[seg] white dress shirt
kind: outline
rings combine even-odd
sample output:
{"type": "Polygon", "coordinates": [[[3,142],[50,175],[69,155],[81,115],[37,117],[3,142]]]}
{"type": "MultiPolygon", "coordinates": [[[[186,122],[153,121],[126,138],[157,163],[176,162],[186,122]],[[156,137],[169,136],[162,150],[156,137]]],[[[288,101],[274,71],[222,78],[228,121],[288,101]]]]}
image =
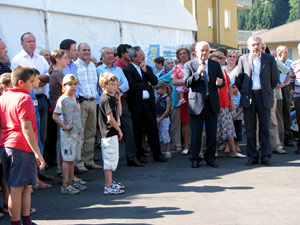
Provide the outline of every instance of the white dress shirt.
{"type": "MultiPolygon", "coordinates": [[[[143,90],[143,99],[149,99],[150,97],[150,95],[148,91],[147,90],[143,90]]],[[[142,80],[143,80],[141,68],[133,63],[132,63],[134,67],[135,67],[139,74],[142,80]]]]}
{"type": "MultiPolygon", "coordinates": [[[[40,73],[42,75],[48,75],[49,77],[49,74],[47,73],[49,69],[49,65],[43,56],[39,55],[38,55],[34,53],[32,57],[29,55],[27,53],[23,48],[17,55],[12,58],[11,64],[11,68],[12,70],[19,65],[22,65],[37,69],[40,73]]],[[[33,90],[35,94],[36,95],[41,94],[45,94],[49,99],[49,84],[47,83],[46,85],[42,87],[36,88],[33,90]]]]}

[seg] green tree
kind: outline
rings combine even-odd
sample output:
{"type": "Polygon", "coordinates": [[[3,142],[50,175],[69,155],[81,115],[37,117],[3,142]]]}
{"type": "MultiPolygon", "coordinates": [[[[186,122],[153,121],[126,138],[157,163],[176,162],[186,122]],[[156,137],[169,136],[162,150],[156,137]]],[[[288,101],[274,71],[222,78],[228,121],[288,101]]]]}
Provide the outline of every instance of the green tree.
{"type": "Polygon", "coordinates": [[[269,29],[286,23],[289,15],[291,1],[299,3],[295,4],[298,6],[298,11],[294,12],[299,18],[299,4],[300,0],[290,0],[290,5],[287,4],[287,0],[253,0],[253,4],[251,10],[239,10],[238,15],[238,29],[249,30],[269,29]]]}
{"type": "Polygon", "coordinates": [[[274,14],[274,18],[273,22],[271,26],[272,28],[275,27],[279,26],[283,24],[285,24],[289,17],[290,5],[289,5],[287,0],[274,0],[274,7],[275,5],[274,14]]]}
{"type": "Polygon", "coordinates": [[[300,0],[289,0],[289,4],[291,8],[290,7],[290,12],[288,20],[288,22],[291,22],[295,20],[300,19],[300,0]]]}

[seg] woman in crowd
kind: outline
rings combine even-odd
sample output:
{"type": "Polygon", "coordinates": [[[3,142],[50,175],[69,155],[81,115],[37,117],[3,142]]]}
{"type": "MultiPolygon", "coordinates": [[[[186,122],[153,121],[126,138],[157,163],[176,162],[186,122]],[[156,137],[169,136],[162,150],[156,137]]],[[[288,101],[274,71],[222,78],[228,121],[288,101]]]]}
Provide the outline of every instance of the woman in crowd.
{"type": "Polygon", "coordinates": [[[230,50],[227,55],[227,65],[223,67],[224,69],[227,73],[231,81],[234,80],[237,75],[236,73],[237,69],[237,64],[239,56],[238,52],[234,50],[230,50]]]}
{"type": "MultiPolygon", "coordinates": [[[[236,137],[232,115],[231,111],[235,108],[234,107],[232,92],[230,84],[231,84],[229,77],[226,71],[224,70],[223,69],[223,74],[225,82],[225,86],[224,87],[219,89],[220,103],[220,112],[217,117],[218,121],[217,140],[220,141],[227,141],[229,145],[230,149],[232,153],[232,157],[244,158],[246,156],[237,152],[235,148],[234,138],[236,137]]],[[[210,58],[217,61],[223,66],[225,63],[225,57],[224,53],[217,51],[212,54],[211,54],[210,58]]],[[[216,156],[218,153],[217,151],[216,156]]]]}
{"type": "MultiPolygon", "coordinates": [[[[189,49],[185,48],[178,48],[176,52],[176,57],[179,63],[173,68],[172,73],[172,81],[174,85],[179,86],[184,86],[183,72],[184,64],[190,60],[190,58],[191,54],[189,49]]],[[[181,105],[180,110],[180,119],[182,126],[182,131],[185,145],[183,150],[180,152],[185,155],[189,153],[189,149],[190,131],[190,127],[189,123],[190,119],[188,111],[188,92],[184,92],[184,97],[185,103],[181,105]]]]}

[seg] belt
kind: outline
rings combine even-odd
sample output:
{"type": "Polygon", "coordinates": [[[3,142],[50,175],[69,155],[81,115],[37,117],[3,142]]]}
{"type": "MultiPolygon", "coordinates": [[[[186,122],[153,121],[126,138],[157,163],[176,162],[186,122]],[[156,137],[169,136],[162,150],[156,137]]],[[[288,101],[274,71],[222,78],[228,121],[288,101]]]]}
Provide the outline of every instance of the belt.
{"type": "Polygon", "coordinates": [[[260,93],[261,91],[261,89],[256,89],[258,90],[252,90],[253,93],[260,93]]]}
{"type": "Polygon", "coordinates": [[[94,101],[96,99],[94,98],[83,98],[83,100],[88,101],[94,101]]]}

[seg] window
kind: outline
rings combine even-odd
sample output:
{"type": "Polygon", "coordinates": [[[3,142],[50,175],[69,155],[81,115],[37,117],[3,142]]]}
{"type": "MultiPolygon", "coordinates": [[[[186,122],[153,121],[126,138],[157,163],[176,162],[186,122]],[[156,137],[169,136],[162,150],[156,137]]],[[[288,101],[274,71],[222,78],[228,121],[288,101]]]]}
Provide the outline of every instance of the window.
{"type": "Polygon", "coordinates": [[[224,13],[224,20],[225,24],[223,25],[225,25],[225,29],[230,29],[230,11],[229,10],[225,10],[224,13]]]}
{"type": "Polygon", "coordinates": [[[293,58],[292,55],[292,49],[290,47],[288,50],[288,59],[292,59],[293,58]]]}
{"type": "Polygon", "coordinates": [[[213,26],[213,9],[212,8],[208,8],[208,27],[212,28],[213,26]]]}

